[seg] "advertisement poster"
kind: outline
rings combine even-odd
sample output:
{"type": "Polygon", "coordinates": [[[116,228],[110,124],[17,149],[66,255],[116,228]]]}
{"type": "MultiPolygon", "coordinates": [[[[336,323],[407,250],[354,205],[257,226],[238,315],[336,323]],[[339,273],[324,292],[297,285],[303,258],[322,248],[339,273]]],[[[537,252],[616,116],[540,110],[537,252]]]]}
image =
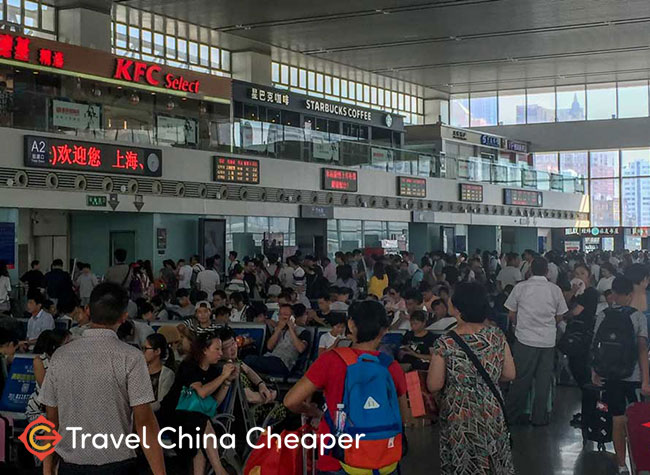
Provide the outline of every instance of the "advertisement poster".
{"type": "Polygon", "coordinates": [[[180,144],[196,144],[198,140],[198,131],[197,122],[192,119],[184,119],[158,115],[157,118],[157,137],[159,141],[180,144]]]}
{"type": "Polygon", "coordinates": [[[15,223],[7,222],[2,222],[0,225],[0,260],[4,261],[9,269],[15,269],[15,223]]]}
{"type": "Polygon", "coordinates": [[[0,403],[0,410],[12,412],[24,413],[26,409],[28,401],[35,389],[36,383],[33,368],[33,356],[28,357],[17,355],[11,366],[9,374],[6,380],[0,403]]]}
{"type": "Polygon", "coordinates": [[[393,151],[386,149],[373,147],[371,150],[371,164],[370,168],[382,170],[387,170],[387,166],[389,162],[392,162],[393,158],[393,151]]]}
{"type": "Polygon", "coordinates": [[[62,127],[80,130],[99,130],[101,119],[101,106],[97,105],[90,105],[65,101],[53,100],[52,105],[53,125],[56,127],[62,127]]]}
{"type": "Polygon", "coordinates": [[[313,158],[326,161],[339,161],[340,151],[340,146],[339,142],[331,142],[324,137],[316,135],[312,136],[313,153],[313,158]]]}

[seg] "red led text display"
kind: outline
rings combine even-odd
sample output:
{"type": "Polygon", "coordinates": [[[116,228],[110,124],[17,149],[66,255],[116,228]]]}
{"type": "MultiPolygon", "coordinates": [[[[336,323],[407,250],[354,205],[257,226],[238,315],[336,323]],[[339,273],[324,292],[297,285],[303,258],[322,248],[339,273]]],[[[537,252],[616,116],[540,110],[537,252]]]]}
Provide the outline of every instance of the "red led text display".
{"type": "Polygon", "coordinates": [[[84,142],[73,140],[46,137],[26,136],[25,141],[25,166],[55,169],[62,169],[151,176],[162,176],[162,154],[160,150],[145,149],[133,147],[84,142]]]}
{"type": "Polygon", "coordinates": [[[223,157],[214,157],[214,180],[220,182],[238,183],[247,184],[259,184],[260,180],[260,168],[258,160],[223,157]]]}
{"type": "MultiPolygon", "coordinates": [[[[26,37],[17,37],[7,34],[0,34],[0,58],[9,59],[25,62],[30,62],[31,54],[31,39],[26,37]]],[[[38,49],[38,63],[44,66],[52,67],[62,69],[65,64],[64,54],[62,52],[44,48],[38,49]]]]}
{"type": "Polygon", "coordinates": [[[173,90],[199,94],[200,80],[189,81],[182,76],[175,76],[171,73],[163,74],[161,66],[156,64],[149,64],[144,62],[121,58],[117,58],[115,72],[113,78],[136,83],[145,83],[157,87],[162,87],[173,90]]]}
{"type": "Polygon", "coordinates": [[[322,171],[322,189],[330,191],[358,192],[358,176],[356,171],[325,168],[322,171]]]}
{"type": "Polygon", "coordinates": [[[484,186],[480,185],[461,183],[459,186],[459,201],[466,202],[475,202],[479,203],[483,202],[483,187],[484,186]]]}
{"type": "Polygon", "coordinates": [[[401,177],[397,177],[398,183],[398,196],[412,197],[419,198],[425,198],[427,193],[427,183],[425,178],[404,177],[400,176],[401,177]]]}
{"type": "Polygon", "coordinates": [[[539,207],[543,206],[543,194],[538,191],[513,189],[504,189],[504,204],[506,205],[539,207]]]}

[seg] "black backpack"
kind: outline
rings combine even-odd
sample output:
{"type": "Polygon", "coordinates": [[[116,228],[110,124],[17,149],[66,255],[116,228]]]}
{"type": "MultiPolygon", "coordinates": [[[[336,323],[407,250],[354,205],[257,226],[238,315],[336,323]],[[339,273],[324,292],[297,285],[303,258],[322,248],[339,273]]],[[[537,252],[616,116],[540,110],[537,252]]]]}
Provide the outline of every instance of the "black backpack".
{"type": "Polygon", "coordinates": [[[571,358],[579,357],[588,353],[592,337],[593,336],[592,329],[588,327],[582,319],[573,318],[568,323],[565,331],[557,346],[562,353],[571,358]]]}
{"type": "Polygon", "coordinates": [[[600,376],[609,380],[619,381],[631,376],[635,369],[638,358],[638,349],[636,335],[631,315],[637,311],[633,307],[610,308],[605,310],[605,316],[596,333],[593,345],[593,369],[600,376]]]}

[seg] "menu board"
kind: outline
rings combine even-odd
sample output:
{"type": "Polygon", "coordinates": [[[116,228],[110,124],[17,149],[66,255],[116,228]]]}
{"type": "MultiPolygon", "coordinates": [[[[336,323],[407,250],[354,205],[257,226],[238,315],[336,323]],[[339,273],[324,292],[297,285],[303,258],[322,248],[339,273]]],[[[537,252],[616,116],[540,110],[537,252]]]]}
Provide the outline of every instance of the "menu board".
{"type": "Polygon", "coordinates": [[[247,184],[260,184],[260,169],[259,160],[224,157],[214,157],[214,181],[223,182],[247,184]]]}
{"type": "Polygon", "coordinates": [[[358,176],[357,171],[326,168],[322,168],[322,190],[333,191],[357,192],[358,188],[358,176]]]}
{"type": "Polygon", "coordinates": [[[459,183],[459,201],[466,202],[474,202],[479,203],[483,202],[483,185],[459,183]]]}
{"type": "Polygon", "coordinates": [[[398,183],[398,196],[412,197],[419,198],[425,198],[427,194],[427,182],[425,178],[405,177],[401,176],[397,177],[398,183]]]}
{"type": "Polygon", "coordinates": [[[86,142],[71,139],[35,136],[27,135],[25,139],[24,162],[25,166],[42,168],[100,172],[150,176],[158,177],[162,175],[162,152],[159,150],[128,146],[86,142]]]}
{"type": "Polygon", "coordinates": [[[513,189],[504,189],[504,204],[506,205],[539,207],[543,206],[543,194],[538,191],[513,189]]]}

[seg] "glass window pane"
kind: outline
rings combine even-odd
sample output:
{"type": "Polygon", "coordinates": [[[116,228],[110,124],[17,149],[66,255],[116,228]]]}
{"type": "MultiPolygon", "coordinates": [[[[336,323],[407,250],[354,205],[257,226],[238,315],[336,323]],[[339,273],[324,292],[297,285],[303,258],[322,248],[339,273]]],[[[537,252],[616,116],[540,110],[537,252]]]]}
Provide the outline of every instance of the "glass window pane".
{"type": "Polygon", "coordinates": [[[533,156],[533,160],[534,168],[537,170],[553,173],[558,173],[558,153],[535,153],[533,156]]]}
{"type": "Polygon", "coordinates": [[[613,83],[602,84],[588,85],[587,90],[587,120],[599,120],[616,118],[616,85],[613,83]]]}
{"type": "Polygon", "coordinates": [[[359,83],[357,83],[356,86],[356,97],[357,101],[363,101],[363,85],[359,83]]]}
{"type": "Polygon", "coordinates": [[[225,50],[221,50],[222,55],[221,60],[221,69],[224,71],[230,71],[231,69],[230,51],[225,50]]]}
{"type": "Polygon", "coordinates": [[[316,82],[315,78],[316,76],[314,72],[310,71],[309,70],[307,75],[308,81],[308,90],[314,91],[315,90],[316,82]]]}
{"type": "Polygon", "coordinates": [[[153,28],[152,19],[152,14],[148,12],[141,12],[141,27],[147,29],[151,29],[153,28]]]}
{"type": "Polygon", "coordinates": [[[279,83],[280,79],[280,67],[279,63],[273,61],[272,66],[272,72],[271,70],[272,78],[272,82],[275,83],[279,83]]]}
{"type": "MultiPolygon", "coordinates": [[[[123,5],[116,5],[115,8],[115,20],[119,22],[126,22],[127,20],[127,10],[125,6],[123,5]]],[[[0,2],[1,6],[2,2],[0,2]]]]}
{"type": "Polygon", "coordinates": [[[585,89],[584,84],[580,86],[565,86],[557,87],[557,121],[572,121],[585,120],[585,89]]]}
{"type": "Polygon", "coordinates": [[[622,176],[627,177],[646,176],[650,176],[650,149],[629,149],[621,151],[621,160],[622,176]]]}
{"type": "Polygon", "coordinates": [[[332,91],[333,95],[338,96],[340,96],[340,79],[338,78],[333,78],[332,87],[333,85],[332,91]]]}
{"type": "Polygon", "coordinates": [[[622,181],[622,208],[623,221],[622,225],[631,227],[640,226],[650,226],[650,178],[624,178],[622,181]]]}
{"type": "Polygon", "coordinates": [[[591,215],[592,225],[597,226],[620,226],[620,194],[619,181],[616,179],[605,179],[603,180],[592,180],[590,189],[591,201],[591,215]]]}
{"type": "Polygon", "coordinates": [[[388,108],[390,108],[392,103],[391,98],[391,92],[388,90],[386,90],[385,93],[385,106],[388,108]]]}
{"type": "Polygon", "coordinates": [[[299,72],[299,87],[303,89],[307,89],[307,71],[304,69],[300,69],[299,72]]]}
{"type": "Polygon", "coordinates": [[[485,93],[472,93],[470,96],[470,109],[471,115],[470,126],[486,126],[497,125],[497,102],[496,93],[492,92],[487,92],[485,93]]]}
{"type": "MultiPolygon", "coordinates": [[[[210,47],[210,52],[211,56],[210,60],[210,64],[213,69],[219,69],[220,67],[220,52],[218,48],[214,47],[210,47]]],[[[272,68],[273,70],[273,66],[277,64],[273,63],[272,68]]],[[[272,81],[274,81],[273,78],[272,81]]]]}
{"type": "Polygon", "coordinates": [[[287,65],[282,64],[280,67],[280,83],[283,84],[288,85],[289,83],[289,66],[287,65]]]}
{"type": "Polygon", "coordinates": [[[588,152],[560,152],[560,172],[574,176],[579,176],[588,177],[588,152]]]}
{"type": "Polygon", "coordinates": [[[187,41],[179,38],[177,42],[178,52],[178,60],[181,61],[187,61],[188,56],[187,55],[187,41]]]}
{"type": "Polygon", "coordinates": [[[10,22],[20,24],[22,23],[21,12],[21,0],[7,0],[7,4],[6,8],[7,12],[7,20],[10,22]]]}
{"type": "Polygon", "coordinates": [[[349,81],[348,84],[348,97],[351,99],[355,99],[356,97],[356,83],[352,82],[354,81],[349,81]]]}
{"type": "Polygon", "coordinates": [[[45,5],[41,5],[41,20],[42,24],[41,26],[44,30],[53,31],[55,30],[55,8],[45,5]]]}
{"type": "Polygon", "coordinates": [[[324,91],[323,76],[322,74],[318,73],[316,75],[316,91],[318,92],[322,92],[324,91]]]}
{"type": "Polygon", "coordinates": [[[298,82],[298,68],[294,67],[290,67],[290,85],[294,87],[298,87],[299,83],[298,82]]]}
{"type": "Polygon", "coordinates": [[[411,110],[414,112],[420,113],[420,114],[424,112],[418,108],[418,102],[416,97],[414,96],[412,96],[411,101],[411,110]]]}
{"type": "Polygon", "coordinates": [[[378,100],[377,99],[377,88],[375,87],[371,87],[371,89],[370,100],[371,104],[377,104],[378,100]]]}
{"type": "Polygon", "coordinates": [[[536,123],[555,122],[555,93],[554,88],[534,88],[527,90],[527,123],[536,123]]]}
{"type": "Polygon", "coordinates": [[[176,57],[176,40],[174,37],[170,36],[166,36],[166,56],[171,59],[175,59],[176,57]]]}
{"type": "Polygon", "coordinates": [[[513,90],[499,91],[498,96],[498,103],[499,125],[525,124],[525,102],[526,104],[525,90],[513,90]]]}
{"type": "Polygon", "coordinates": [[[140,28],[130,26],[128,30],[129,30],[129,49],[136,51],[140,51],[140,28]]]}
{"type": "Polygon", "coordinates": [[[208,45],[202,44],[200,46],[200,64],[203,66],[208,66],[209,64],[209,49],[208,45]]]}
{"type": "Polygon", "coordinates": [[[618,118],[647,117],[649,112],[648,108],[649,104],[648,99],[648,81],[637,81],[633,82],[618,83],[618,118]]]}
{"type": "Polygon", "coordinates": [[[117,23],[115,29],[116,36],[115,39],[115,46],[118,48],[127,48],[127,26],[121,23],[117,23]]]}
{"type": "Polygon", "coordinates": [[[328,94],[332,95],[332,77],[327,75],[324,77],[325,93],[328,94]]]}
{"type": "Polygon", "coordinates": [[[469,98],[468,94],[458,94],[456,95],[452,95],[450,99],[450,105],[451,125],[458,127],[469,127],[469,98]]]}
{"type": "Polygon", "coordinates": [[[25,1],[24,6],[24,25],[30,27],[38,28],[39,26],[38,21],[39,11],[39,6],[37,3],[30,1],[25,1]]]}
{"type": "Polygon", "coordinates": [[[189,62],[194,64],[198,64],[199,60],[199,48],[197,43],[195,42],[189,42],[189,62]]]}
{"type": "Polygon", "coordinates": [[[156,33],[154,35],[154,54],[158,55],[159,56],[164,56],[164,37],[162,34],[156,33]]]}
{"type": "Polygon", "coordinates": [[[142,30],[142,51],[145,53],[151,54],[153,50],[152,51],[153,46],[152,41],[152,32],[147,30],[142,30]]]}
{"type": "Polygon", "coordinates": [[[363,88],[363,102],[369,103],[370,101],[370,86],[364,85],[363,88]]]}
{"type": "Polygon", "coordinates": [[[246,233],[261,233],[268,232],[268,217],[252,217],[248,216],[246,220],[246,233]]]}
{"type": "Polygon", "coordinates": [[[591,178],[604,178],[619,177],[619,151],[590,151],[590,166],[591,178]]]}
{"type": "Polygon", "coordinates": [[[378,98],[377,96],[378,101],[378,105],[383,106],[384,106],[385,91],[383,89],[379,89],[378,92],[378,98]]]}

